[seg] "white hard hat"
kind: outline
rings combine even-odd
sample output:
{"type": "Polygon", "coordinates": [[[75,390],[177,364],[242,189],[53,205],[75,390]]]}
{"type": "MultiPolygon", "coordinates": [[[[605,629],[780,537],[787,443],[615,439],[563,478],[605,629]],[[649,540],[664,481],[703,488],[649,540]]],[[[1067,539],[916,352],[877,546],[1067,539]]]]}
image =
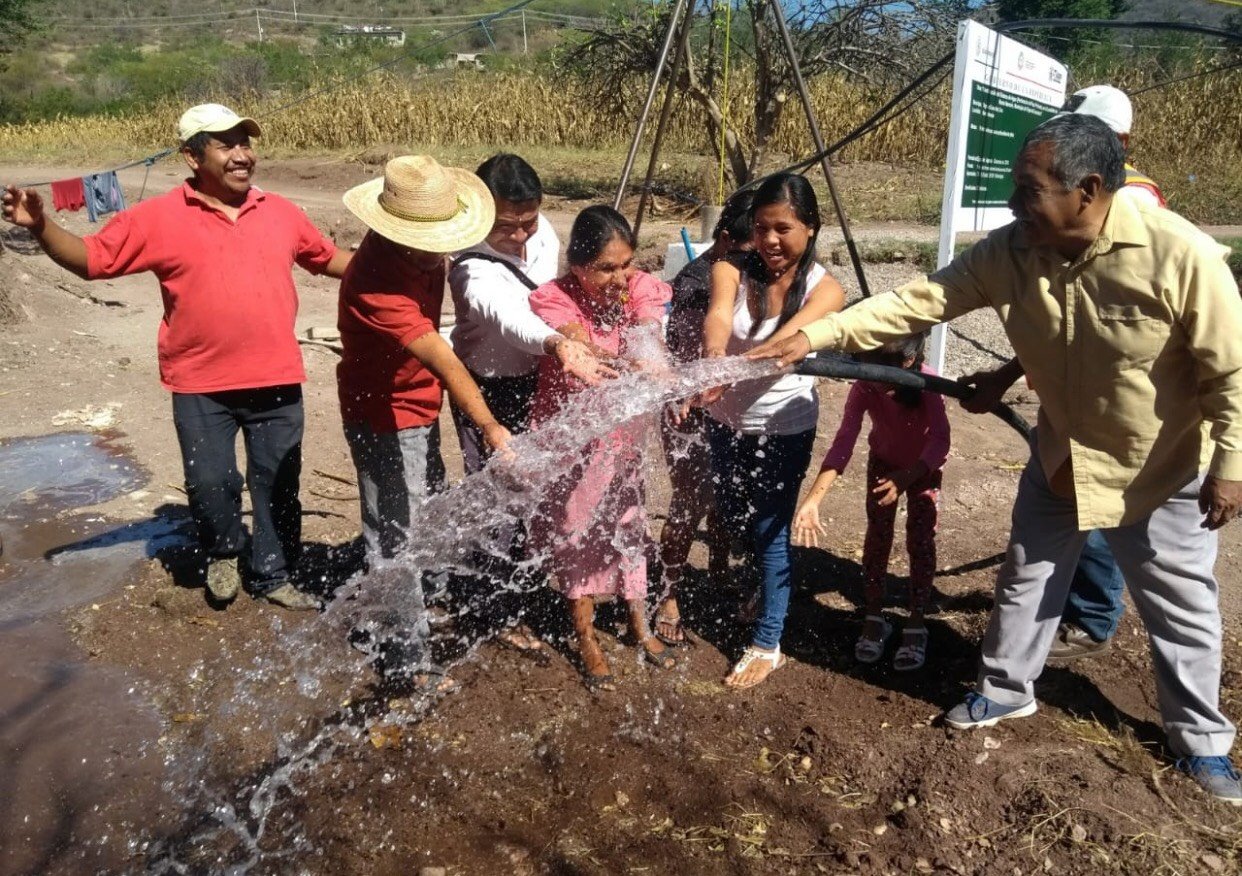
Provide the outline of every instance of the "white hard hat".
{"type": "Polygon", "coordinates": [[[1065,109],[1073,113],[1091,115],[1106,123],[1117,135],[1130,134],[1133,118],[1132,105],[1127,95],[1119,89],[1109,85],[1097,85],[1077,90],[1067,102],[1065,109]]]}

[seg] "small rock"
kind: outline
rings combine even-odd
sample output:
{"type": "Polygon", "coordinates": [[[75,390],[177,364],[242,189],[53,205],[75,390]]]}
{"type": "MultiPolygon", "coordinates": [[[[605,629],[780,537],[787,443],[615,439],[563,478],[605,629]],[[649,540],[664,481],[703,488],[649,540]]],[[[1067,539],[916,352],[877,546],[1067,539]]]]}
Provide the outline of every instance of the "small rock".
{"type": "Polygon", "coordinates": [[[1087,833],[1086,828],[1079,824],[1074,824],[1071,830],[1071,837],[1074,842],[1079,843],[1084,842],[1087,838],[1087,833]]]}
{"type": "Polygon", "coordinates": [[[616,807],[621,808],[625,808],[631,800],[623,791],[618,790],[615,794],[616,807]]]}
{"type": "Polygon", "coordinates": [[[885,823],[883,823],[878,825],[872,829],[872,833],[877,836],[881,836],[886,833],[888,829],[888,825],[885,823]]]}
{"type": "Polygon", "coordinates": [[[1001,747],[1001,743],[997,740],[991,737],[984,737],[983,744],[984,748],[990,750],[996,750],[1001,747]]]}
{"type": "Polygon", "coordinates": [[[980,753],[974,758],[974,762],[976,765],[980,765],[987,761],[990,755],[990,753],[986,751],[980,753]]]}
{"type": "Polygon", "coordinates": [[[447,870],[445,867],[433,866],[424,866],[419,869],[419,876],[447,876],[447,870]]]}
{"type": "Polygon", "coordinates": [[[1214,872],[1224,872],[1226,867],[1224,860],[1220,856],[1210,853],[1201,856],[1202,863],[1214,872]]]}

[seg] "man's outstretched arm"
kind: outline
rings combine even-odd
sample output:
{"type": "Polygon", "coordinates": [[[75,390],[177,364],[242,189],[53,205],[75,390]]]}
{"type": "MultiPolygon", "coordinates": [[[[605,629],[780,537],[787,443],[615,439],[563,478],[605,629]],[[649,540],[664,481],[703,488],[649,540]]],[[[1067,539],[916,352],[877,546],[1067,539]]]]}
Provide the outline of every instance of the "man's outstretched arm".
{"type": "Polygon", "coordinates": [[[87,248],[82,238],[74,235],[45,216],[43,198],[33,189],[22,190],[13,185],[8,185],[1,199],[3,219],[15,225],[28,229],[49,257],[59,265],[84,279],[88,279],[88,265],[87,248]]]}

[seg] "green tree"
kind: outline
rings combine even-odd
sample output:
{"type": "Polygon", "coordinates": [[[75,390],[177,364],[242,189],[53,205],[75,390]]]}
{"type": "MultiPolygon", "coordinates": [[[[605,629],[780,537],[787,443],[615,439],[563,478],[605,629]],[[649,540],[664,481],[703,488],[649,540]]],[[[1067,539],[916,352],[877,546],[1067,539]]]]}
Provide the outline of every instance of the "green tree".
{"type": "MultiPolygon", "coordinates": [[[[997,0],[995,10],[998,20],[1007,21],[1059,18],[1068,19],[1115,19],[1127,10],[1128,0],[997,0]]],[[[1072,62],[1082,62],[1101,53],[1101,43],[1108,41],[1107,32],[1098,28],[1063,28],[1025,32],[1018,38],[1040,45],[1052,54],[1072,62]]]]}
{"type": "MultiPolygon", "coordinates": [[[[724,162],[734,185],[743,185],[759,173],[784,111],[802,111],[771,7],[781,2],[804,79],[832,73],[883,91],[902,83],[952,46],[957,23],[971,10],[968,0],[808,0],[795,4],[780,0],[727,0],[723,3],[691,3],[692,24],[684,63],[675,88],[704,121],[704,147],[718,155],[723,142],[724,162]],[[755,82],[748,124],[730,115],[721,98],[725,5],[731,6],[732,76],[755,82]]],[[[616,108],[620,118],[635,112],[670,25],[672,2],[615,15],[607,26],[587,31],[587,38],[561,52],[557,62],[566,73],[580,78],[595,90],[598,102],[616,108]]]]}
{"type": "Polygon", "coordinates": [[[32,9],[40,0],[0,0],[0,55],[10,53],[20,42],[25,37],[38,26],[38,20],[32,9]]]}

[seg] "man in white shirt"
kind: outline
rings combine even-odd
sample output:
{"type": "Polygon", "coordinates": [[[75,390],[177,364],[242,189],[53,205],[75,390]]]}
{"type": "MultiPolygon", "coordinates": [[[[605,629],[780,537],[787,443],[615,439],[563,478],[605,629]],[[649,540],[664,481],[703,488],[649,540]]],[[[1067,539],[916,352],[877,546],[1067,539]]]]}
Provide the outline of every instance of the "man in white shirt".
{"type": "MultiPolygon", "coordinates": [[[[550,222],[540,212],[543,194],[540,178],[531,166],[517,155],[501,153],[489,158],[476,171],[496,200],[496,218],[491,232],[483,242],[454,258],[449,280],[457,320],[450,338],[455,351],[470,371],[499,422],[515,435],[527,430],[540,356],[554,355],[566,371],[592,385],[615,373],[595,357],[584,343],[569,340],[532,313],[528,302],[531,290],[557,277],[560,242],[550,222]]],[[[480,470],[487,458],[482,438],[472,422],[453,411],[467,474],[480,470]]]]}
{"type": "MultiPolygon", "coordinates": [[[[557,277],[561,244],[550,222],[540,212],[543,194],[540,178],[531,166],[517,155],[502,153],[487,159],[476,171],[494,197],[497,213],[491,232],[481,243],[455,256],[448,278],[457,319],[450,339],[456,353],[469,370],[496,419],[515,436],[528,430],[541,356],[553,355],[567,372],[591,385],[617,373],[598,359],[584,343],[566,338],[532,312],[528,298],[535,288],[557,277]]],[[[493,628],[501,627],[495,640],[527,656],[546,661],[549,651],[521,619],[532,607],[533,595],[522,592],[538,585],[517,566],[492,556],[481,560],[489,578],[505,586],[486,586],[473,597],[474,606],[462,615],[493,628]]],[[[481,433],[469,418],[453,406],[453,415],[467,475],[483,468],[488,452],[481,433]]],[[[514,531],[511,552],[516,560],[524,554],[524,532],[514,531]]]]}

